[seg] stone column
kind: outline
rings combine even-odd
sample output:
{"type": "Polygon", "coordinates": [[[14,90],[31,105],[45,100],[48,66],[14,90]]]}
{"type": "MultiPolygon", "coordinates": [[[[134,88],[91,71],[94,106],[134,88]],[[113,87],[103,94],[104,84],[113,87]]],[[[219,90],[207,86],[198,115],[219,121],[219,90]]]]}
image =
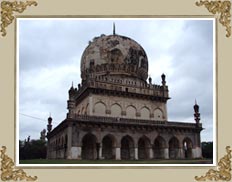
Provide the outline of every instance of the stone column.
{"type": "Polygon", "coordinates": [[[164,159],[169,159],[169,148],[165,148],[163,149],[164,155],[164,159]]]}
{"type": "Polygon", "coordinates": [[[69,124],[67,130],[68,141],[67,144],[67,152],[68,154],[67,159],[72,159],[71,151],[72,143],[72,128],[71,124],[69,124]]]}
{"type": "Polygon", "coordinates": [[[82,147],[78,146],[80,147],[77,147],[78,152],[77,159],[81,159],[82,153],[82,147]]]}
{"type": "Polygon", "coordinates": [[[134,160],[138,160],[138,148],[136,146],[134,149],[135,154],[134,158],[136,159],[134,160]]]}
{"type": "Polygon", "coordinates": [[[121,160],[121,151],[120,147],[116,147],[115,150],[116,148],[115,152],[116,150],[116,160],[121,160]]]}
{"type": "Polygon", "coordinates": [[[184,151],[182,147],[179,147],[178,151],[178,155],[177,158],[182,159],[184,159],[184,151]]]}
{"type": "Polygon", "coordinates": [[[100,145],[99,152],[99,159],[103,159],[102,156],[102,145],[100,145]]]}
{"type": "Polygon", "coordinates": [[[153,149],[151,148],[149,148],[149,159],[153,159],[154,157],[153,153],[153,149]]]}

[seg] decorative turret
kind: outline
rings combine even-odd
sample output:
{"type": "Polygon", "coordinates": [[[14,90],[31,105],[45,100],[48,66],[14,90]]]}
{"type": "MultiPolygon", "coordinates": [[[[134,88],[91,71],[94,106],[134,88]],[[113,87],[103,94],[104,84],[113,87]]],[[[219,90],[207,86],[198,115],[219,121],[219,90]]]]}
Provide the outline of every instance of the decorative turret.
{"type": "Polygon", "coordinates": [[[73,82],[72,81],[72,85],[70,89],[69,90],[69,100],[71,96],[72,97],[73,97],[75,93],[75,90],[73,86],[73,82]]]}
{"type": "Polygon", "coordinates": [[[194,118],[196,122],[196,124],[199,124],[200,119],[199,106],[198,104],[197,106],[197,102],[195,99],[195,104],[193,108],[194,108],[194,118]]]}
{"type": "Polygon", "coordinates": [[[149,82],[150,86],[152,83],[152,79],[153,78],[149,77],[149,82]]]}
{"type": "Polygon", "coordinates": [[[164,73],[161,75],[162,81],[162,85],[165,86],[166,84],[166,80],[165,79],[166,77],[164,73]]]}
{"type": "MultiPolygon", "coordinates": [[[[67,102],[67,107],[68,111],[67,118],[71,118],[73,113],[74,113],[75,105],[75,96],[77,89],[75,88],[74,90],[73,83],[72,81],[72,85],[70,89],[69,90],[69,100],[67,102]]],[[[80,88],[79,84],[78,87],[80,88]]]]}
{"type": "Polygon", "coordinates": [[[49,115],[47,128],[48,133],[50,133],[52,129],[52,117],[50,116],[49,115]]]}

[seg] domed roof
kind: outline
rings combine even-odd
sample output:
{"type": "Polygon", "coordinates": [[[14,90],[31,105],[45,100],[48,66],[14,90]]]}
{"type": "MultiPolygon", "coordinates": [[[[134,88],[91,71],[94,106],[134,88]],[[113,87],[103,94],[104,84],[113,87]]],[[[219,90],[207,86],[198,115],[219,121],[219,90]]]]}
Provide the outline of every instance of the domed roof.
{"type": "Polygon", "coordinates": [[[89,44],[83,53],[81,60],[81,76],[83,80],[86,80],[89,74],[93,72],[97,75],[124,75],[136,77],[146,81],[148,74],[148,62],[146,54],[143,48],[135,41],[127,37],[115,34],[113,35],[102,35],[99,37],[95,37],[89,44]]]}

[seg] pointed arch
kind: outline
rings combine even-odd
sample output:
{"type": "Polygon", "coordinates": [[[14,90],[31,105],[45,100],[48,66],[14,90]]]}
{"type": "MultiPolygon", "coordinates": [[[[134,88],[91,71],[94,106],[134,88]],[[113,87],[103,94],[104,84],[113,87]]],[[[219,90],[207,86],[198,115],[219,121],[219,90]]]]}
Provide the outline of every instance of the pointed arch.
{"type": "Polygon", "coordinates": [[[184,138],[184,139],[182,143],[184,152],[184,157],[187,158],[193,158],[192,153],[193,144],[191,139],[188,137],[184,138]]]}
{"type": "Polygon", "coordinates": [[[116,139],[112,134],[108,134],[104,136],[102,140],[102,157],[105,159],[115,159],[115,155],[116,155],[115,151],[116,143],[116,139]]]}
{"type": "Polygon", "coordinates": [[[169,157],[170,159],[174,159],[178,158],[179,148],[179,141],[176,137],[172,137],[169,141],[169,157]]]}
{"type": "Polygon", "coordinates": [[[90,133],[89,133],[85,135],[82,140],[82,159],[84,159],[93,160],[97,158],[97,140],[96,136],[90,133]]]}
{"type": "Polygon", "coordinates": [[[141,108],[140,110],[140,114],[141,116],[140,115],[141,119],[150,119],[150,109],[147,107],[145,106],[141,108]]]}
{"type": "Polygon", "coordinates": [[[153,149],[154,157],[154,158],[161,159],[165,158],[165,153],[164,155],[165,151],[164,150],[166,146],[166,142],[164,138],[161,136],[157,136],[155,140],[154,141],[153,149]]]}
{"type": "Polygon", "coordinates": [[[135,155],[134,150],[134,141],[132,137],[128,135],[124,136],[121,140],[121,159],[124,160],[129,160],[134,159],[135,155]]]}
{"type": "Polygon", "coordinates": [[[104,116],[106,113],[106,106],[104,102],[100,101],[96,103],[95,102],[94,109],[94,114],[97,115],[104,116]]]}
{"type": "Polygon", "coordinates": [[[150,139],[148,137],[144,136],[143,136],[139,138],[138,143],[138,159],[149,159],[150,153],[150,145],[151,147],[150,139]]]}
{"type": "Polygon", "coordinates": [[[136,114],[137,110],[135,106],[131,105],[129,105],[128,107],[127,105],[126,112],[126,116],[130,118],[136,118],[136,114]]]}
{"type": "Polygon", "coordinates": [[[120,117],[122,112],[122,108],[120,104],[116,103],[115,103],[111,105],[111,116],[116,117],[120,117]]]}
{"type": "Polygon", "coordinates": [[[157,120],[163,120],[164,119],[164,115],[162,109],[158,108],[157,107],[154,111],[154,119],[157,120]]]}

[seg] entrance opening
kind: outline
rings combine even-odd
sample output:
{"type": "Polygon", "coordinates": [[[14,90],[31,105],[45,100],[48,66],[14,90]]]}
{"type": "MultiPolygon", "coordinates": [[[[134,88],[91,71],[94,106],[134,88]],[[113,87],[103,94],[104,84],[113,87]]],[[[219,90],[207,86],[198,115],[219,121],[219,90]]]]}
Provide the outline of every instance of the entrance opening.
{"type": "Polygon", "coordinates": [[[102,155],[103,159],[115,159],[115,144],[113,136],[108,135],[104,137],[102,141],[102,155]]]}
{"type": "Polygon", "coordinates": [[[134,143],[133,139],[129,136],[126,136],[122,138],[121,143],[121,159],[124,160],[133,160],[134,158],[134,143]]]}
{"type": "Polygon", "coordinates": [[[192,158],[192,143],[191,139],[187,138],[186,137],[183,141],[184,156],[184,157],[189,159],[192,158]]]}
{"type": "Polygon", "coordinates": [[[159,136],[155,139],[154,144],[153,150],[154,152],[154,158],[159,159],[164,159],[165,157],[164,153],[165,151],[164,152],[165,147],[166,143],[165,145],[165,140],[160,136],[159,136]]]}
{"type": "Polygon", "coordinates": [[[97,144],[96,140],[97,142],[96,136],[95,136],[92,134],[86,134],[82,140],[82,159],[92,160],[97,159],[97,144]]]}
{"type": "Polygon", "coordinates": [[[178,158],[179,148],[179,142],[177,138],[175,137],[174,137],[170,139],[169,144],[169,158],[172,159],[177,159],[178,158]]]}
{"type": "Polygon", "coordinates": [[[149,159],[149,155],[150,143],[149,139],[145,137],[143,137],[139,139],[138,144],[138,159],[149,159]]]}

